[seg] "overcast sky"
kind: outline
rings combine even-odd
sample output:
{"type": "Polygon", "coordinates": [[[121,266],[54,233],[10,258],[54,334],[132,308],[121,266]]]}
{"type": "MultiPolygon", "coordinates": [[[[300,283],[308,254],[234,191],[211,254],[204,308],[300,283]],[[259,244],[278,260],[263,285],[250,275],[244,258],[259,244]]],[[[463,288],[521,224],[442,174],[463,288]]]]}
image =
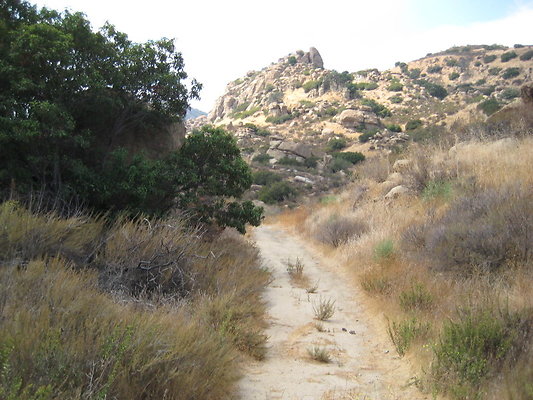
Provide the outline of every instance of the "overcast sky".
{"type": "Polygon", "coordinates": [[[329,0],[270,0],[266,1],[244,0],[153,0],[149,1],[123,0],[29,0],[35,4],[58,10],[68,9],[85,13],[95,29],[108,21],[137,42],[164,37],[176,39],[176,47],[184,55],[186,72],[203,84],[202,100],[191,105],[204,111],[210,111],[217,97],[223,94],[227,83],[240,77],[250,70],[257,70],[296,50],[316,46],[324,60],[325,68],[351,72],[368,68],[388,69],[397,61],[410,61],[455,45],[478,44],[532,44],[533,0],[329,0]]]}

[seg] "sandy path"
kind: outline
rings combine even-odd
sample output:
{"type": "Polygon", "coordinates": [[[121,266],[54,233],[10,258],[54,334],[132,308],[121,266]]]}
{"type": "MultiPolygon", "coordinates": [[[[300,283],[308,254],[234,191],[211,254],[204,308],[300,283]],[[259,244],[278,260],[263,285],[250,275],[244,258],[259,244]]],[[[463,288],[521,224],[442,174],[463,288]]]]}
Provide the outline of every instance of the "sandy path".
{"type": "Polygon", "coordinates": [[[249,363],[239,387],[241,398],[245,400],[259,400],[282,399],[286,400],[339,399],[377,400],[386,399],[426,399],[414,387],[408,387],[409,373],[405,363],[399,359],[391,345],[376,335],[371,325],[365,322],[366,316],[357,298],[357,289],[347,279],[339,268],[323,259],[301,240],[274,226],[262,226],[254,231],[253,236],[261,253],[264,265],[272,271],[273,281],[266,290],[265,299],[268,305],[270,325],[266,333],[269,337],[269,348],[265,361],[249,363]],[[304,273],[312,283],[319,282],[316,294],[308,294],[305,289],[292,286],[286,269],[288,259],[295,261],[297,257],[304,262],[304,273]],[[336,313],[330,320],[321,324],[327,330],[321,333],[316,329],[312,304],[317,302],[320,298],[336,300],[336,313]],[[333,360],[329,365],[310,360],[307,349],[314,346],[327,347],[333,360]]]}

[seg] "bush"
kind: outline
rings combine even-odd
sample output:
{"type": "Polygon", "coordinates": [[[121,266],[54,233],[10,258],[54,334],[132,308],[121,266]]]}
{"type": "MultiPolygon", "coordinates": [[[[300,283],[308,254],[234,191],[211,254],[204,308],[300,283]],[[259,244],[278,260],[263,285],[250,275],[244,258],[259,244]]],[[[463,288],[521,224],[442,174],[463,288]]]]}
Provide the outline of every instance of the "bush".
{"type": "Polygon", "coordinates": [[[440,73],[442,70],[442,66],[435,65],[427,68],[427,73],[436,74],[436,73],[440,73]]]}
{"type": "Polygon", "coordinates": [[[312,80],[305,82],[302,86],[302,87],[306,93],[310,92],[312,90],[316,89],[321,86],[322,82],[322,80],[312,80]]]}
{"type": "Polygon", "coordinates": [[[380,242],[375,246],[374,251],[375,258],[378,260],[387,259],[391,258],[394,254],[395,250],[393,241],[389,239],[385,239],[380,242]]]}
{"type": "Polygon", "coordinates": [[[501,371],[506,361],[512,365],[514,360],[512,356],[524,351],[524,345],[521,341],[529,337],[530,323],[521,313],[512,313],[505,309],[497,311],[472,308],[460,310],[457,318],[446,323],[443,331],[434,349],[434,361],[432,365],[431,373],[436,390],[451,394],[456,398],[475,398],[479,392],[481,384],[493,373],[501,371]]]}
{"type": "Polygon", "coordinates": [[[281,158],[280,158],[277,163],[280,165],[293,166],[303,166],[303,162],[296,158],[285,156],[281,158]]]}
{"type": "Polygon", "coordinates": [[[483,59],[484,63],[490,63],[494,61],[495,59],[496,61],[497,56],[495,55],[485,55],[483,59]]]}
{"type": "Polygon", "coordinates": [[[407,247],[413,246],[412,252],[422,254],[436,269],[454,270],[467,276],[477,270],[496,271],[506,266],[527,265],[532,259],[532,246],[528,234],[533,228],[533,192],[532,188],[505,187],[499,190],[486,190],[455,199],[442,217],[425,224],[413,226],[406,231],[404,237],[407,247]]]}
{"type": "Polygon", "coordinates": [[[403,84],[402,84],[399,82],[392,82],[387,88],[387,90],[392,91],[399,92],[403,90],[403,84]]]}
{"type": "Polygon", "coordinates": [[[295,65],[297,62],[297,60],[295,56],[289,56],[287,62],[290,65],[295,65]]]}
{"type": "Polygon", "coordinates": [[[493,114],[499,110],[502,107],[496,98],[489,98],[478,105],[477,108],[481,110],[485,115],[489,116],[493,114]]]}
{"type": "Polygon", "coordinates": [[[278,182],[282,180],[282,176],[274,172],[266,170],[260,170],[253,173],[253,183],[259,185],[270,185],[276,182],[278,182]]]}
{"type": "Polygon", "coordinates": [[[230,116],[231,118],[238,119],[243,119],[251,116],[261,110],[262,109],[258,106],[254,107],[250,108],[252,109],[235,112],[233,112],[230,116]]]}
{"type": "Polygon", "coordinates": [[[269,160],[273,158],[273,157],[265,153],[262,153],[257,155],[252,158],[252,161],[262,164],[266,164],[270,161],[269,160]]]}
{"type": "Polygon", "coordinates": [[[379,85],[375,82],[359,82],[354,84],[356,89],[359,90],[373,90],[377,88],[378,86],[379,85]]]}
{"type": "Polygon", "coordinates": [[[351,218],[346,218],[336,214],[334,214],[314,228],[315,229],[314,238],[320,242],[330,245],[334,247],[338,247],[344,244],[353,238],[357,238],[363,234],[368,230],[367,224],[361,221],[351,218]]]}
{"type": "Polygon", "coordinates": [[[444,87],[440,85],[436,84],[431,84],[426,87],[427,90],[430,95],[437,98],[442,100],[443,99],[448,95],[448,93],[444,87]]]}
{"type": "Polygon", "coordinates": [[[412,319],[405,320],[398,323],[394,322],[388,324],[387,330],[391,340],[395,346],[397,351],[400,356],[404,356],[407,351],[415,340],[426,337],[429,331],[430,326],[429,323],[422,323],[416,318],[410,318],[412,319]]]}
{"type": "Polygon", "coordinates": [[[349,169],[353,164],[350,162],[342,158],[333,158],[331,162],[328,165],[328,170],[333,173],[349,169]]]}
{"type": "Polygon", "coordinates": [[[497,76],[502,70],[502,68],[497,67],[493,67],[488,70],[488,72],[490,75],[497,76]]]}
{"type": "Polygon", "coordinates": [[[421,70],[419,68],[415,68],[409,71],[409,77],[412,79],[417,79],[419,78],[421,74],[421,70]]]}
{"type": "Polygon", "coordinates": [[[378,131],[373,131],[375,132],[366,132],[360,135],[358,139],[361,143],[365,143],[369,141],[377,132],[378,131]]]}
{"type": "Polygon", "coordinates": [[[406,131],[411,131],[423,126],[423,122],[419,119],[415,119],[417,120],[409,120],[406,125],[405,128],[406,131]]]}
{"type": "Polygon", "coordinates": [[[296,115],[294,114],[283,114],[285,115],[275,116],[271,116],[267,117],[265,121],[268,123],[277,124],[277,125],[282,124],[296,117],[296,115]]]}
{"type": "Polygon", "coordinates": [[[430,291],[427,290],[422,284],[418,283],[413,283],[409,289],[401,292],[399,298],[400,307],[406,312],[416,310],[428,310],[433,303],[433,297],[430,291]]]}
{"type": "Polygon", "coordinates": [[[512,59],[516,58],[517,56],[516,52],[512,51],[508,52],[506,52],[501,55],[501,57],[500,57],[502,62],[507,62],[512,59]]]}
{"type": "Polygon", "coordinates": [[[398,104],[403,102],[403,97],[400,95],[395,95],[391,97],[390,96],[389,101],[394,104],[398,104]]]}
{"type": "Polygon", "coordinates": [[[365,156],[362,153],[358,152],[338,152],[333,154],[334,159],[335,158],[339,158],[347,161],[351,163],[352,164],[356,164],[365,160],[365,156]]]}
{"type": "Polygon", "coordinates": [[[347,140],[343,137],[339,137],[341,138],[333,138],[328,141],[327,147],[328,151],[338,151],[343,149],[347,147],[347,140]]]}
{"type": "Polygon", "coordinates": [[[528,51],[524,53],[520,56],[520,60],[524,61],[528,61],[532,59],[533,57],[533,50],[528,50],[528,51]]]}
{"type": "Polygon", "coordinates": [[[452,80],[457,80],[455,79],[459,78],[460,74],[456,72],[453,72],[449,74],[449,79],[452,80]]]}
{"type": "Polygon", "coordinates": [[[364,105],[371,107],[372,111],[382,118],[390,117],[392,114],[390,110],[388,108],[372,99],[366,99],[366,98],[361,100],[361,104],[364,105]]]}
{"type": "Polygon", "coordinates": [[[320,321],[324,321],[330,319],[334,315],[335,311],[335,301],[330,299],[324,299],[320,298],[318,303],[313,302],[312,305],[314,313],[316,319],[320,321]]]}
{"type": "Polygon", "coordinates": [[[506,100],[510,100],[515,98],[520,97],[520,90],[517,88],[512,87],[508,87],[503,90],[500,95],[501,98],[506,100]]]}
{"type": "Polygon", "coordinates": [[[445,60],[446,66],[451,67],[453,67],[459,64],[458,60],[456,58],[448,58],[445,60]]]}
{"type": "Polygon", "coordinates": [[[503,78],[506,79],[510,79],[518,76],[519,74],[520,76],[520,68],[516,67],[512,68],[509,68],[505,69],[502,75],[503,78]]]}
{"type": "Polygon", "coordinates": [[[392,132],[402,132],[402,129],[400,125],[396,124],[388,124],[387,126],[386,124],[386,129],[387,129],[392,132]]]}
{"type": "Polygon", "coordinates": [[[297,192],[290,183],[284,181],[276,182],[269,186],[264,187],[259,193],[258,198],[265,203],[272,204],[283,201],[288,200],[295,196],[297,192]]]}

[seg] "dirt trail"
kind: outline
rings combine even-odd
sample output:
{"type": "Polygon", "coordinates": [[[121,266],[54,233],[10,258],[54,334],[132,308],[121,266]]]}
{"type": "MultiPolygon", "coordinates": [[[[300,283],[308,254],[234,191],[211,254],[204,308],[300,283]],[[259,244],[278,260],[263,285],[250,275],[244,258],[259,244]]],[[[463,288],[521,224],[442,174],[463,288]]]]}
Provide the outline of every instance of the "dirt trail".
{"type": "Polygon", "coordinates": [[[254,231],[253,236],[261,253],[264,265],[272,271],[273,280],[264,294],[268,307],[270,325],[266,333],[269,337],[269,348],[265,361],[249,363],[239,387],[241,398],[245,400],[265,400],[358,399],[362,400],[425,399],[413,386],[407,386],[409,374],[406,364],[396,354],[392,346],[376,334],[374,328],[370,324],[361,305],[361,296],[358,291],[338,267],[325,260],[301,240],[274,226],[262,226],[254,231]],[[305,264],[304,273],[312,283],[318,282],[318,290],[313,294],[308,294],[305,289],[292,286],[287,271],[287,260],[296,261],[297,257],[305,264]],[[336,312],[330,320],[322,323],[326,331],[320,332],[316,329],[312,304],[318,302],[320,298],[336,300],[336,312]],[[329,365],[311,360],[306,350],[314,346],[326,347],[332,356],[332,361],[329,365]]]}

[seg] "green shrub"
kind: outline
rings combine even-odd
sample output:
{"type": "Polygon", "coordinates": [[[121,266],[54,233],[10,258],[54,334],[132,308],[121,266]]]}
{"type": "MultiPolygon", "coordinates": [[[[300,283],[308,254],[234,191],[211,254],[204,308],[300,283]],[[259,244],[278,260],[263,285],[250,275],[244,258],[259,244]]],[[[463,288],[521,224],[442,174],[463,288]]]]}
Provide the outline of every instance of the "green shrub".
{"type": "Polygon", "coordinates": [[[448,58],[445,60],[446,66],[451,67],[453,67],[459,64],[458,60],[456,58],[448,58]]]}
{"type": "Polygon", "coordinates": [[[474,64],[475,67],[478,67],[482,65],[482,63],[480,61],[476,61],[474,64]]]}
{"type": "Polygon", "coordinates": [[[263,201],[264,203],[271,204],[288,200],[295,196],[297,192],[291,184],[285,181],[276,182],[271,185],[265,187],[261,189],[258,195],[259,200],[263,201]]]}
{"type": "Polygon", "coordinates": [[[404,356],[407,351],[415,340],[425,338],[430,330],[430,324],[421,322],[416,318],[411,318],[398,323],[396,322],[389,323],[387,329],[389,336],[400,356],[404,356]]]}
{"type": "Polygon", "coordinates": [[[330,163],[328,165],[328,170],[333,173],[346,170],[350,168],[353,164],[345,159],[336,157],[332,159],[330,163]]]}
{"type": "Polygon", "coordinates": [[[394,254],[395,250],[393,241],[390,239],[384,239],[375,246],[374,251],[374,255],[377,260],[387,259],[391,258],[394,254]]]}
{"type": "Polygon", "coordinates": [[[252,123],[248,123],[244,125],[247,128],[253,131],[254,134],[260,136],[265,137],[270,136],[270,131],[267,129],[262,127],[258,127],[258,126],[252,123]]]}
{"type": "Polygon", "coordinates": [[[426,200],[438,199],[447,200],[451,199],[452,193],[452,186],[449,181],[439,180],[432,180],[427,183],[422,192],[422,197],[426,200]]]}
{"type": "Polygon", "coordinates": [[[280,158],[277,163],[280,165],[293,166],[303,166],[304,164],[303,162],[295,158],[285,156],[281,158],[280,158]]]}
{"type": "Polygon", "coordinates": [[[432,84],[425,88],[427,89],[430,95],[437,98],[442,100],[443,99],[448,95],[448,93],[444,87],[440,85],[436,84],[432,84]]]}
{"type": "Polygon", "coordinates": [[[495,59],[496,61],[497,56],[495,55],[485,55],[483,59],[484,63],[490,63],[494,61],[495,59]]]}
{"type": "Polygon", "coordinates": [[[506,79],[510,79],[519,76],[520,72],[520,68],[516,67],[512,67],[514,68],[509,68],[505,69],[502,75],[503,78],[506,79]]]}
{"type": "Polygon", "coordinates": [[[481,385],[492,373],[500,371],[509,355],[513,352],[523,351],[520,347],[520,339],[528,333],[521,331],[525,324],[521,321],[522,317],[519,313],[511,313],[505,310],[497,311],[477,309],[465,309],[460,311],[458,317],[454,320],[447,322],[437,343],[434,348],[434,361],[431,369],[431,373],[435,387],[439,391],[450,394],[455,398],[477,398],[481,385]]]}
{"type": "Polygon", "coordinates": [[[358,138],[361,143],[365,143],[374,136],[377,132],[378,131],[373,131],[375,132],[366,132],[360,135],[359,138],[358,138]]]}
{"type": "Polygon", "coordinates": [[[270,185],[276,182],[278,182],[282,180],[282,176],[274,172],[266,170],[260,170],[253,173],[253,183],[259,185],[270,185]]]}
{"type": "Polygon", "coordinates": [[[440,73],[442,70],[442,66],[434,65],[436,66],[431,66],[427,68],[427,73],[433,74],[440,73]]]}
{"type": "Polygon", "coordinates": [[[502,62],[507,62],[512,59],[516,58],[517,56],[516,52],[512,51],[510,51],[502,54],[501,57],[500,56],[502,62]]]}
{"type": "Polygon", "coordinates": [[[277,125],[282,124],[286,122],[295,118],[297,114],[283,114],[285,115],[275,116],[271,116],[267,117],[265,121],[268,123],[277,124],[277,125]]]}
{"type": "Polygon", "coordinates": [[[305,107],[306,108],[313,108],[315,106],[315,102],[307,100],[301,100],[300,99],[299,104],[305,107]]]}
{"type": "Polygon", "coordinates": [[[229,115],[231,116],[229,117],[236,119],[243,119],[253,115],[262,109],[258,106],[256,106],[248,110],[239,111],[235,111],[229,115]]]}
{"type": "Polygon", "coordinates": [[[340,138],[333,138],[328,141],[327,147],[328,151],[338,151],[343,149],[347,146],[347,142],[346,138],[342,137],[338,137],[340,138]]]}
{"type": "Polygon", "coordinates": [[[252,161],[262,164],[267,164],[272,157],[269,155],[265,153],[262,153],[257,155],[252,158],[252,161]]]}
{"type": "Polygon", "coordinates": [[[394,132],[402,132],[402,129],[400,125],[396,124],[389,124],[385,126],[389,131],[394,132]]]}
{"type": "Polygon", "coordinates": [[[419,283],[413,283],[409,289],[401,292],[399,296],[399,302],[400,306],[404,311],[423,310],[428,310],[432,305],[434,300],[432,293],[421,284],[419,283]]]}
{"type": "Polygon", "coordinates": [[[486,87],[480,88],[481,93],[486,96],[490,96],[495,90],[495,86],[488,86],[486,87]]]}
{"type": "Polygon", "coordinates": [[[295,65],[297,62],[297,60],[295,56],[289,56],[287,62],[290,65],[295,65]]]}
{"type": "Polygon", "coordinates": [[[321,86],[322,82],[322,80],[312,80],[305,82],[302,86],[302,87],[306,93],[310,92],[312,90],[316,89],[321,86]]]}
{"type": "Polygon", "coordinates": [[[332,154],[334,158],[339,158],[347,161],[351,163],[352,164],[356,164],[365,160],[365,155],[359,152],[338,152],[332,154]]]}
{"type": "Polygon", "coordinates": [[[312,156],[307,158],[306,158],[303,163],[305,167],[310,168],[315,168],[317,167],[319,158],[314,156],[312,156]]]}
{"type": "Polygon", "coordinates": [[[502,70],[502,68],[497,67],[493,67],[488,70],[488,72],[490,75],[497,76],[502,70]]]}
{"type": "Polygon", "coordinates": [[[387,88],[387,90],[397,92],[399,92],[403,90],[403,84],[402,84],[399,82],[392,82],[387,88]]]}
{"type": "Polygon", "coordinates": [[[520,60],[524,61],[528,61],[532,59],[533,57],[533,50],[528,50],[528,51],[524,53],[520,56],[520,60]]]}
{"type": "Polygon", "coordinates": [[[388,108],[372,99],[367,99],[365,98],[361,100],[361,104],[364,105],[371,107],[372,111],[376,113],[379,116],[383,118],[390,117],[392,114],[390,110],[388,108]]]}
{"type": "Polygon", "coordinates": [[[406,132],[407,131],[411,131],[416,129],[422,126],[423,124],[423,122],[419,119],[415,119],[417,120],[412,120],[408,121],[405,127],[406,132]]]}
{"type": "Polygon", "coordinates": [[[452,80],[457,80],[455,79],[459,78],[460,74],[456,72],[453,72],[449,74],[449,79],[452,80]]]}
{"type": "Polygon", "coordinates": [[[498,111],[502,107],[498,100],[494,98],[489,98],[478,105],[477,108],[481,110],[485,115],[489,116],[493,114],[498,111]]]}
{"type": "Polygon", "coordinates": [[[391,97],[390,96],[389,101],[394,104],[398,104],[403,102],[403,97],[400,95],[395,95],[391,97]]]}
{"type": "Polygon", "coordinates": [[[354,84],[356,89],[359,90],[373,90],[377,88],[378,86],[379,85],[375,82],[359,82],[354,84]]]}
{"type": "Polygon", "coordinates": [[[409,77],[412,79],[418,79],[420,77],[421,73],[421,69],[417,68],[415,68],[409,71],[409,77]]]}
{"type": "Polygon", "coordinates": [[[500,95],[501,98],[506,100],[510,100],[515,98],[520,97],[520,90],[517,88],[512,87],[508,87],[503,90],[500,95]]]}
{"type": "Polygon", "coordinates": [[[484,78],[482,78],[478,80],[475,83],[475,85],[484,85],[486,83],[486,79],[484,78]]]}

